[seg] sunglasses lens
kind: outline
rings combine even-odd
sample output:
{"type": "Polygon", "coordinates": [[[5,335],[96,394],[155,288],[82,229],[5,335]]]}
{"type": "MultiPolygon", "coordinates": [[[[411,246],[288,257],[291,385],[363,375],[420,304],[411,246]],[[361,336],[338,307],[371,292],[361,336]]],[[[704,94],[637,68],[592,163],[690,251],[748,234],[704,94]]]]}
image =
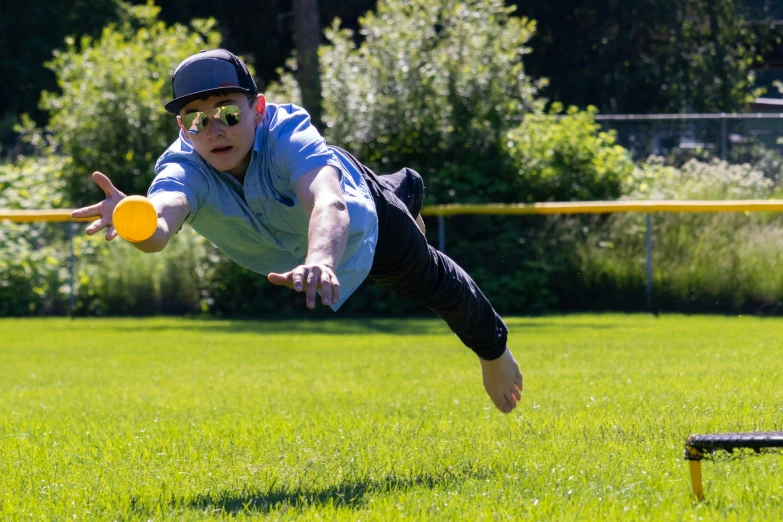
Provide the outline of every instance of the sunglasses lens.
{"type": "MultiPolygon", "coordinates": [[[[228,105],[215,108],[211,111],[212,117],[226,126],[232,126],[240,123],[242,109],[235,105],[228,105]]],[[[205,129],[208,123],[209,116],[206,112],[200,111],[196,111],[182,115],[182,123],[189,133],[195,134],[205,129]]]]}
{"type": "Polygon", "coordinates": [[[216,119],[226,126],[232,126],[237,124],[240,120],[240,114],[241,110],[238,106],[234,105],[227,105],[216,109],[216,119]]]}
{"type": "Polygon", "coordinates": [[[199,111],[195,112],[188,113],[182,116],[182,122],[184,127],[191,133],[197,133],[203,130],[206,125],[207,121],[207,116],[204,112],[199,111]]]}

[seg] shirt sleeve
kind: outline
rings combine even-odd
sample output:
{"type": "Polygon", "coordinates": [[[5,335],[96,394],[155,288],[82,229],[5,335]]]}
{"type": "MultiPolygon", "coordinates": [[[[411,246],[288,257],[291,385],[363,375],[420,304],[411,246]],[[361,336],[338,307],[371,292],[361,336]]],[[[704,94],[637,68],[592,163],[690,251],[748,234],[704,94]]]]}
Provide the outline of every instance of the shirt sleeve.
{"type": "Polygon", "coordinates": [[[292,186],[303,175],[311,170],[328,165],[335,167],[342,176],[341,165],[331,150],[328,149],[324,139],[312,124],[309,114],[302,108],[294,105],[288,105],[280,108],[289,109],[284,116],[280,116],[274,124],[272,129],[274,138],[274,161],[276,169],[281,176],[289,181],[292,186]]]}
{"type": "Polygon", "coordinates": [[[164,192],[173,192],[182,194],[187,200],[191,209],[184,223],[191,223],[204,203],[208,188],[203,175],[196,167],[185,162],[171,161],[162,158],[155,167],[156,175],[148,191],[148,197],[164,192]]]}

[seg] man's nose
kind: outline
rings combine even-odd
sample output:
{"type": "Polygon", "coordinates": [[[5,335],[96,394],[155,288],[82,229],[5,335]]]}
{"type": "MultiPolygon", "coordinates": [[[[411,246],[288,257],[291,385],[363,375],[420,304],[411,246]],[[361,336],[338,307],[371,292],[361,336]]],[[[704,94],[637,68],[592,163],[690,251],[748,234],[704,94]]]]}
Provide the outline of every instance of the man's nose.
{"type": "Polygon", "coordinates": [[[212,118],[210,118],[206,129],[208,137],[219,137],[223,135],[225,131],[224,126],[212,118]]]}

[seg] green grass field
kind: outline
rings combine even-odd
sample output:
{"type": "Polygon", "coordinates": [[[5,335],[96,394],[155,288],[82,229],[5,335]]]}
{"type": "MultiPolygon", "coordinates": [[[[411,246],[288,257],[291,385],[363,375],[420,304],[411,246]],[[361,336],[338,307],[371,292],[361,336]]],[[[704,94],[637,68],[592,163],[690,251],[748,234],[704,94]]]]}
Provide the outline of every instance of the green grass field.
{"type": "Polygon", "coordinates": [[[525,374],[525,393],[517,411],[507,416],[495,411],[482,388],[478,360],[437,320],[412,320],[235,322],[168,319],[52,319],[0,320],[0,520],[197,520],[217,518],[258,518],[310,520],[599,520],[775,520],[783,515],[783,457],[779,454],[704,462],[705,503],[693,503],[682,444],[689,433],[783,429],[783,320],[727,317],[585,315],[573,317],[510,319],[511,347],[525,374]]]}

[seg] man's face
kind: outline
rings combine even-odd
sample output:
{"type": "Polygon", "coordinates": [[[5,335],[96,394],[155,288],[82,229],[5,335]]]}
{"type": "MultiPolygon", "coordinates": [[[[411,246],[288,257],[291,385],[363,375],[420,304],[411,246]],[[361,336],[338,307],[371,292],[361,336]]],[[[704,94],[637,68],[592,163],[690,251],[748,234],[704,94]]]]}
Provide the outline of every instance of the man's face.
{"type": "Polygon", "coordinates": [[[241,94],[222,94],[191,102],[183,107],[178,116],[178,122],[186,137],[192,144],[196,152],[215,169],[229,172],[236,175],[244,175],[247,169],[255,137],[256,126],[263,120],[265,101],[262,94],[248,102],[248,96],[241,94]],[[219,108],[232,105],[240,108],[238,124],[230,125],[220,122],[219,118],[229,123],[236,121],[235,117],[219,108]],[[182,117],[197,110],[202,112],[191,124],[189,129],[184,126],[182,117]],[[206,122],[206,126],[199,129],[198,121],[206,122]]]}

